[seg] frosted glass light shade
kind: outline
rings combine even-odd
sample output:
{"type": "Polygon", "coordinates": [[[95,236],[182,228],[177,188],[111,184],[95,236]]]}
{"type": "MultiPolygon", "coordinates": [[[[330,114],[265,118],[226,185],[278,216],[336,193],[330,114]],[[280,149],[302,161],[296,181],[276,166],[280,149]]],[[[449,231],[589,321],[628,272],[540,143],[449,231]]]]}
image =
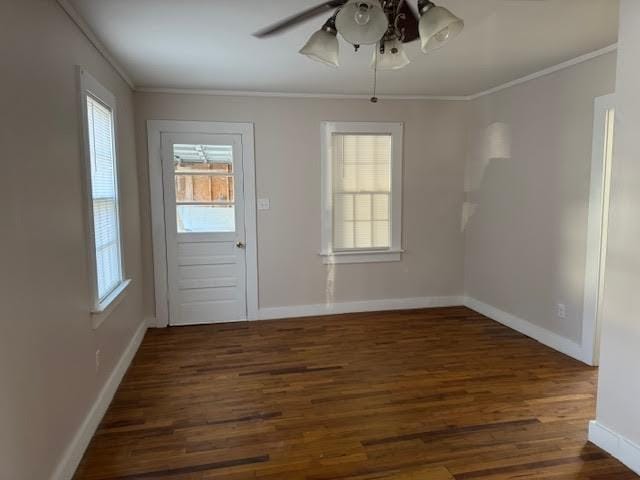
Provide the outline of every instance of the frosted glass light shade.
{"type": "Polygon", "coordinates": [[[336,26],[338,31],[346,41],[354,45],[364,45],[375,44],[381,39],[388,29],[389,22],[378,0],[350,0],[338,13],[336,19],[336,26]]]}
{"type": "Polygon", "coordinates": [[[371,64],[371,68],[376,67],[376,56],[377,58],[377,70],[395,70],[400,69],[408,65],[410,61],[405,51],[402,43],[397,39],[385,41],[385,46],[383,55],[380,52],[380,48],[376,46],[371,64]]]}
{"type": "Polygon", "coordinates": [[[439,6],[433,6],[426,11],[422,16],[419,23],[419,29],[422,51],[426,53],[441,47],[460,33],[464,27],[464,21],[456,16],[447,9],[439,6]]]}
{"type": "Polygon", "coordinates": [[[321,29],[313,34],[307,42],[299,52],[300,53],[314,60],[330,66],[337,67],[339,66],[339,43],[335,33],[321,29]]]}

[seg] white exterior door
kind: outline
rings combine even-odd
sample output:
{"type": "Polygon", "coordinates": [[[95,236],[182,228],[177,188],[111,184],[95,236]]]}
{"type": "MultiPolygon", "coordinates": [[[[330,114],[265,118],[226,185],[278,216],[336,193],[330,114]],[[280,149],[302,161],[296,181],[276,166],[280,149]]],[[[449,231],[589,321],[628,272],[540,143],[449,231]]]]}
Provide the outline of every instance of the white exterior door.
{"type": "Polygon", "coordinates": [[[197,133],[162,133],[161,146],[167,257],[169,325],[203,324],[247,320],[244,186],[242,136],[197,133]]]}

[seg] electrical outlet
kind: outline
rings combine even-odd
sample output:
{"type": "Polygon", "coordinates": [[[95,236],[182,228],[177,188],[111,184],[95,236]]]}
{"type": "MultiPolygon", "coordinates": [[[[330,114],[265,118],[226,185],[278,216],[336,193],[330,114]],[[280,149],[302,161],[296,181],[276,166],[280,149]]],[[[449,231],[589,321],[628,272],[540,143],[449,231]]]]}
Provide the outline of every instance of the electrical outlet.
{"type": "Polygon", "coordinates": [[[557,305],[557,316],[562,319],[566,319],[567,317],[567,309],[565,304],[560,303],[560,304],[557,305]]]}
{"type": "Polygon", "coordinates": [[[101,352],[98,348],[95,353],[95,362],[96,372],[98,372],[100,368],[101,352]]]}

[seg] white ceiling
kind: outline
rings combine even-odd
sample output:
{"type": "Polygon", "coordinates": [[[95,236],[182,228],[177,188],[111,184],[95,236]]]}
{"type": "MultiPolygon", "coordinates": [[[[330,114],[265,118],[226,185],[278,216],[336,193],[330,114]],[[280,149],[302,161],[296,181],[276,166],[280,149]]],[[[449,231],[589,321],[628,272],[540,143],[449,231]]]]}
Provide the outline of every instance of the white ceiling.
{"type": "MultiPolygon", "coordinates": [[[[326,20],[321,17],[275,37],[261,40],[251,36],[252,32],[312,5],[321,0],[69,0],[116,60],[132,78],[136,86],[145,87],[300,93],[368,94],[373,76],[368,67],[372,46],[355,55],[347,43],[341,42],[341,67],[337,70],[312,61],[296,53],[310,35],[326,20]]],[[[412,64],[400,71],[379,73],[379,94],[398,95],[465,96],[477,93],[615,43],[618,29],[618,0],[439,0],[439,4],[447,7],[466,20],[466,28],[460,36],[442,49],[427,55],[421,53],[415,41],[408,49],[412,64]]]]}

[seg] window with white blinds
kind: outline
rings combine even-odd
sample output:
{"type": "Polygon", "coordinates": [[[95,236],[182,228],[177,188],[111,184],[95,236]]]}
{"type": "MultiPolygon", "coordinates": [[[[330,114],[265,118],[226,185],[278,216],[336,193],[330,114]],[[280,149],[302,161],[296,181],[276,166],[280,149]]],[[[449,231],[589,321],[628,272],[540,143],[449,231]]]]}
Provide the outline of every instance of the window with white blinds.
{"type": "Polygon", "coordinates": [[[323,240],[322,253],[325,257],[325,263],[346,263],[399,260],[401,250],[400,241],[402,169],[402,124],[348,122],[324,123],[323,168],[323,240]]]}
{"type": "Polygon", "coordinates": [[[103,301],[123,280],[122,269],[118,207],[118,199],[115,158],[115,147],[113,139],[113,114],[111,109],[87,94],[86,100],[88,137],[89,141],[94,243],[95,253],[97,293],[98,301],[103,301]]]}
{"type": "Polygon", "coordinates": [[[335,133],[332,138],[333,158],[333,245],[335,251],[354,249],[390,249],[391,164],[392,140],[390,135],[360,135],[335,133]]]}
{"type": "MultiPolygon", "coordinates": [[[[79,69],[82,88],[83,115],[85,146],[88,207],[88,223],[93,291],[93,301],[92,312],[103,316],[108,313],[107,308],[111,305],[115,305],[130,282],[124,279],[119,211],[115,127],[115,97],[83,69],[79,69]]],[[[94,327],[99,324],[94,321],[94,327]]]]}

